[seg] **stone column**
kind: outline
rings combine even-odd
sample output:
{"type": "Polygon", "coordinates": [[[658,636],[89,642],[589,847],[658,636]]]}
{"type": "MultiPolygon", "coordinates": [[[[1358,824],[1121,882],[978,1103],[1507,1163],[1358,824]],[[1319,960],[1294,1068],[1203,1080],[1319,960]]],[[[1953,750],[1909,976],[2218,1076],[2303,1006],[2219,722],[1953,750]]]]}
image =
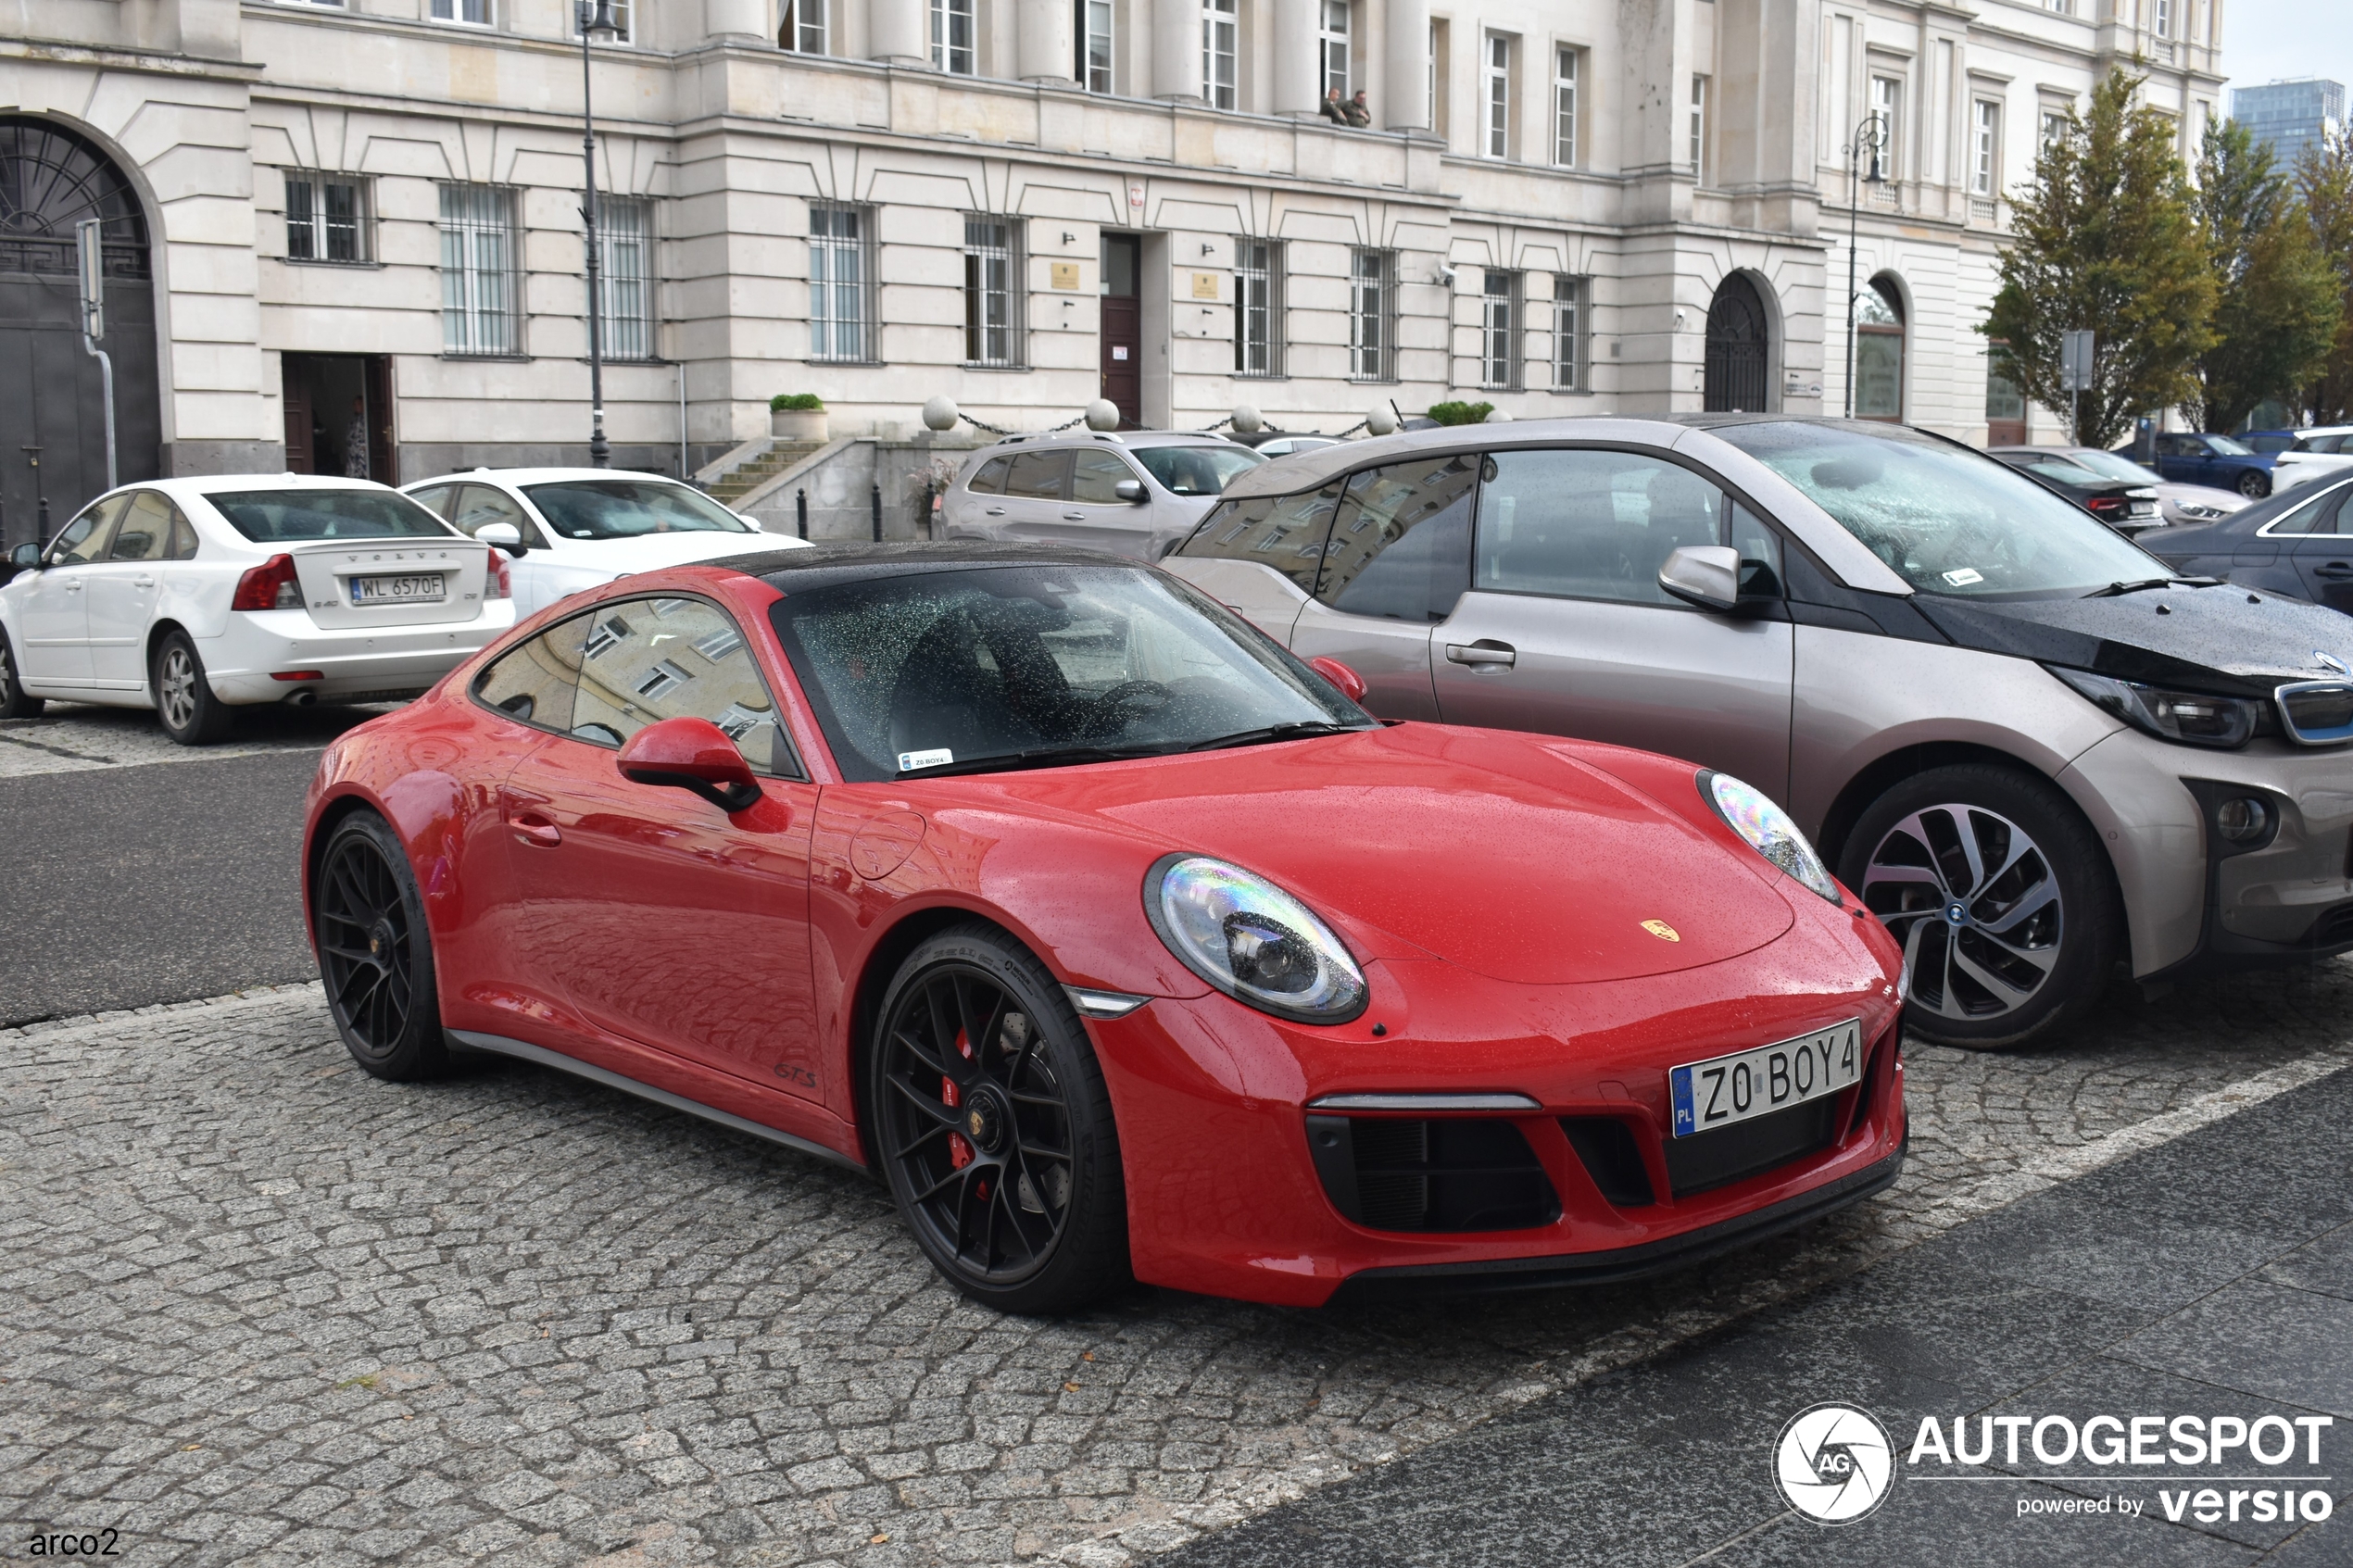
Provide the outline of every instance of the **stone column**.
{"type": "Polygon", "coordinates": [[[1152,14],[1151,30],[1152,47],[1151,93],[1157,98],[1200,98],[1203,95],[1202,10],[1198,0],[1150,0],[1152,14]]]}
{"type": "Polygon", "coordinates": [[[1068,85],[1073,80],[1075,66],[1075,14],[1071,0],[1017,0],[1017,64],[1021,80],[1068,85]]]}
{"type": "Polygon", "coordinates": [[[1391,132],[1430,131],[1428,87],[1430,41],[1428,0],[1387,0],[1384,70],[1375,91],[1380,96],[1374,106],[1377,121],[1391,132]]]}
{"type": "Polygon", "coordinates": [[[929,62],[927,0],[868,0],[869,57],[892,63],[922,65],[929,62]]]}
{"type": "Polygon", "coordinates": [[[1272,0],[1272,33],[1274,96],[1273,109],[1277,114],[1315,115],[1322,96],[1321,66],[1318,33],[1318,0],[1272,0]]]}

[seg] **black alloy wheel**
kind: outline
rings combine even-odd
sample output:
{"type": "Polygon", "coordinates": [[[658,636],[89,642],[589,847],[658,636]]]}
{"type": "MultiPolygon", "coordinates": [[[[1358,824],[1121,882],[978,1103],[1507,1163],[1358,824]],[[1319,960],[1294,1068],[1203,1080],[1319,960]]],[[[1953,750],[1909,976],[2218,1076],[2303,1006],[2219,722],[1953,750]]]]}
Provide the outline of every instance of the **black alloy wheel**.
{"type": "Polygon", "coordinates": [[[1008,1312],[1050,1313],[1069,1311],[1128,1281],[1125,1202],[1117,1138],[1100,1067],[1068,998],[1036,958],[995,928],[974,923],[933,936],[908,957],[886,996],[870,1062],[869,1104],[877,1158],[903,1216],[934,1265],[963,1293],[1008,1312]]]}
{"type": "Polygon", "coordinates": [[[2250,469],[2242,471],[2236,487],[2241,495],[2250,500],[2259,500],[2271,495],[2273,486],[2271,478],[2259,470],[2250,469]]]}
{"type": "Polygon", "coordinates": [[[381,818],[360,811],[338,823],[321,855],[313,884],[316,943],[324,989],[339,1033],[355,1061],[374,1076],[394,1082],[434,1077],[448,1070],[449,1056],[440,1020],[430,935],[416,884],[396,834],[381,818]]]}
{"type": "Polygon", "coordinates": [[[31,719],[40,716],[45,709],[45,699],[26,695],[20,684],[19,672],[13,649],[4,630],[0,630],[0,720],[31,719]]]}

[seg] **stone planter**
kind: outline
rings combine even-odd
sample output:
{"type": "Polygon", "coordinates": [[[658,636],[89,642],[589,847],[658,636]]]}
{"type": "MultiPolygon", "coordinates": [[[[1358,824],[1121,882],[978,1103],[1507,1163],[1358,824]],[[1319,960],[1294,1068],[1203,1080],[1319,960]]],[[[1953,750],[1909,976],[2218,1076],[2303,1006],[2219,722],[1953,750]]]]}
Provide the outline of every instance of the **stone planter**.
{"type": "Polygon", "coordinates": [[[816,442],[822,444],[828,440],[828,412],[821,408],[811,410],[771,410],[772,434],[776,440],[790,443],[816,442]]]}

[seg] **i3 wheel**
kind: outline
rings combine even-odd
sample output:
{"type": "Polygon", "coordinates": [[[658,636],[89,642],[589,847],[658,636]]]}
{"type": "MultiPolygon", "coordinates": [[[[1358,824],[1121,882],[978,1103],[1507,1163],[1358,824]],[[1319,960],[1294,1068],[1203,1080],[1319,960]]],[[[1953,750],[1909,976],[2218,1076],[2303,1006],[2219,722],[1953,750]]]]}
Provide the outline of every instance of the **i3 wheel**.
{"type": "Polygon", "coordinates": [[[213,694],[193,641],[183,631],[174,630],[167,634],[156,650],[151,685],[158,719],[167,734],[177,743],[187,746],[209,745],[226,737],[233,725],[233,713],[213,694]]]}
{"type": "Polygon", "coordinates": [[[440,1016],[431,941],[419,891],[397,837],[381,817],[359,811],[335,826],[320,858],[313,885],[315,936],[325,995],[339,1033],[354,1060],[371,1074],[389,1081],[410,1081],[442,1075],[451,1064],[440,1016]]]}
{"type": "Polygon", "coordinates": [[[5,631],[0,629],[0,720],[28,719],[40,716],[45,709],[45,700],[26,695],[20,684],[15,653],[5,631]]]}
{"type": "Polygon", "coordinates": [[[2063,793],[2045,780],[1998,766],[1969,764],[1936,769],[1906,779],[1870,805],[1847,838],[1840,874],[1902,945],[1910,979],[1906,1022],[1914,1033],[1941,1045],[1981,1049],[2018,1046],[2074,1022],[2098,1002],[2120,950],[2123,921],[2106,854],[2095,833],[2063,793]]]}
{"type": "Polygon", "coordinates": [[[1069,1311],[1129,1281],[1124,1185],[1116,1131],[1101,1070],[1082,1025],[1061,988],[1036,958],[994,927],[974,924],[934,935],[907,958],[886,994],[869,1058],[868,1102],[876,1158],[906,1223],[937,1270],[966,1295],[1005,1311],[1036,1314],[1069,1311]]]}
{"type": "Polygon", "coordinates": [[[2273,486],[2270,478],[2260,470],[2252,469],[2242,471],[2236,487],[2240,494],[2251,500],[2259,500],[2270,495],[2273,486]]]}

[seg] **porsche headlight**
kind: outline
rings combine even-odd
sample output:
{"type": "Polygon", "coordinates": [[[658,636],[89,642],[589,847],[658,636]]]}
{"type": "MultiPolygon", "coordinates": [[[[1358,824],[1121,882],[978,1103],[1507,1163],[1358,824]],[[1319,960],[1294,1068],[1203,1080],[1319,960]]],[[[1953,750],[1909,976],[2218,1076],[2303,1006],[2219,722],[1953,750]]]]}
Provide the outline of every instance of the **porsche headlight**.
{"type": "Polygon", "coordinates": [[[1838,887],[1809,842],[1788,813],[1759,790],[1730,775],[1703,769],[1696,777],[1702,795],[1730,827],[1763,857],[1819,897],[1836,905],[1843,902],[1838,887]]]}
{"type": "Polygon", "coordinates": [[[1161,858],[1147,875],[1143,891],[1146,912],[1155,931],[1176,958],[1213,987],[1255,1008],[1282,1018],[1311,1023],[1343,1023],[1360,1015],[1368,1004],[1368,991],[1362,972],[1340,938],[1298,899],[1262,877],[1213,858],[1178,853],[1161,858]]]}

